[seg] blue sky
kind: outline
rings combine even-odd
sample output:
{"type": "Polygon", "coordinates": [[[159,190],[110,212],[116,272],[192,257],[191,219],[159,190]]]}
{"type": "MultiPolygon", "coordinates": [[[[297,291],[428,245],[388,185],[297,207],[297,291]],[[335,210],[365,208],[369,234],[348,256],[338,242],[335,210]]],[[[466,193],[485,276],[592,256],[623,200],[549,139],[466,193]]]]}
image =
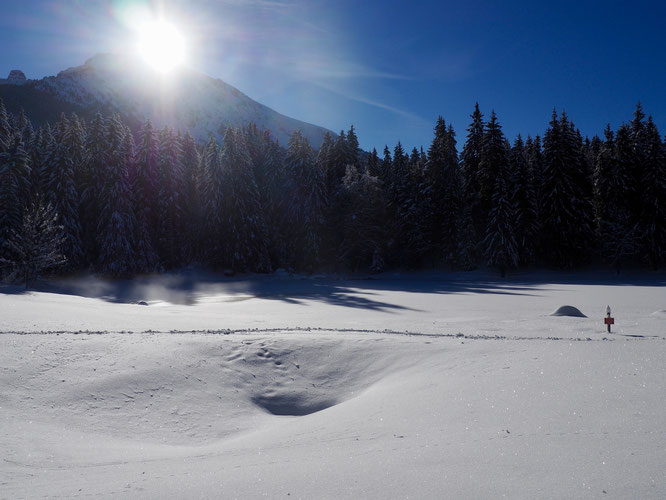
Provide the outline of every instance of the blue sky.
{"type": "Polygon", "coordinates": [[[348,0],[181,0],[161,1],[133,0],[93,1],[0,0],[0,76],[14,68],[23,69],[29,78],[40,78],[82,63],[96,52],[119,52],[132,47],[135,34],[128,26],[128,15],[140,6],[163,14],[183,29],[189,41],[190,66],[226,81],[253,98],[285,114],[339,131],[355,124],[363,148],[391,146],[400,140],[408,147],[428,146],[438,114],[454,125],[461,146],[475,101],[487,116],[494,108],[508,136],[543,133],[553,108],[564,108],[585,135],[600,134],[608,121],[614,127],[630,119],[636,102],[642,101],[645,111],[653,115],[663,134],[666,130],[666,33],[664,26],[666,7],[660,2],[592,2],[588,1],[528,2],[348,0]]]}

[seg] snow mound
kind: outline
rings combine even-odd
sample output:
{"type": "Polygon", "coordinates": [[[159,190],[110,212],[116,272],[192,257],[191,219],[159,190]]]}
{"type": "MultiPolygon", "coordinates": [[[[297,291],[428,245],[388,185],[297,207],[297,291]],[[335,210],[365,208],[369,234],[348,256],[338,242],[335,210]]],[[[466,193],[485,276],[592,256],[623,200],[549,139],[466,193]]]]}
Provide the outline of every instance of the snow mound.
{"type": "Polygon", "coordinates": [[[653,315],[656,316],[666,316],[666,309],[662,310],[659,310],[654,312],[653,315]]]}
{"type": "Polygon", "coordinates": [[[560,307],[551,314],[551,316],[556,316],[577,317],[586,318],[587,316],[581,312],[578,308],[569,305],[565,305],[560,307]]]}

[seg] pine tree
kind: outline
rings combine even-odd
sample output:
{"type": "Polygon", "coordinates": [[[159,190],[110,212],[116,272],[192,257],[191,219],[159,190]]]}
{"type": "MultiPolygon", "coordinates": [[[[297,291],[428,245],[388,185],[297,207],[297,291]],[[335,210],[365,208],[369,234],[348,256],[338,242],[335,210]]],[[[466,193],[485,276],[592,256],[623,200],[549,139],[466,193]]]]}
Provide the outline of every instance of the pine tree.
{"type": "Polygon", "coordinates": [[[253,271],[266,272],[270,270],[270,261],[268,253],[268,237],[259,194],[255,179],[250,156],[242,133],[229,128],[225,135],[221,159],[224,178],[224,189],[226,248],[226,262],[235,271],[253,271]]]}
{"type": "Polygon", "coordinates": [[[641,255],[655,270],[666,261],[666,154],[659,132],[651,117],[649,117],[646,125],[643,176],[641,180],[641,212],[638,229],[641,246],[641,255]]]}
{"type": "MultiPolygon", "coordinates": [[[[51,137],[51,141],[47,148],[43,174],[44,196],[46,203],[51,205],[58,215],[58,223],[62,228],[64,239],[62,251],[67,260],[69,269],[75,269],[82,263],[83,255],[82,229],[80,222],[80,208],[79,195],[75,183],[73,161],[66,144],[60,141],[64,135],[61,129],[57,135],[60,139],[51,137]]],[[[66,127],[66,122],[62,122],[62,127],[66,127]]]]}
{"type": "Polygon", "coordinates": [[[424,185],[422,190],[424,194],[424,218],[426,222],[423,229],[436,260],[442,260],[453,267],[458,265],[460,244],[459,226],[462,213],[462,179],[458,164],[458,159],[456,147],[455,134],[451,127],[447,128],[444,120],[440,115],[435,128],[435,137],[428,152],[428,160],[425,167],[424,185]]]}
{"type": "Polygon", "coordinates": [[[514,178],[509,159],[509,148],[496,115],[493,110],[490,120],[486,125],[479,162],[480,169],[484,171],[486,176],[492,176],[492,192],[490,198],[490,209],[488,213],[486,231],[484,241],[486,264],[499,268],[501,275],[505,276],[507,270],[517,266],[519,257],[518,246],[516,242],[516,210],[514,202],[515,195],[512,188],[514,178]]]}
{"type": "Polygon", "coordinates": [[[91,263],[97,262],[98,256],[98,241],[96,237],[96,232],[100,213],[99,180],[106,169],[108,150],[106,142],[107,136],[106,121],[101,114],[97,113],[90,124],[83,148],[85,152],[84,163],[80,173],[78,184],[80,207],[79,219],[82,229],[85,261],[91,263]]]}
{"type": "Polygon", "coordinates": [[[29,197],[31,172],[28,155],[23,146],[20,134],[13,134],[11,141],[6,151],[0,153],[0,246],[7,239],[11,231],[18,231],[22,222],[24,208],[29,197]]]}
{"type": "Polygon", "coordinates": [[[41,199],[37,198],[27,208],[23,214],[19,225],[10,229],[6,239],[0,248],[0,264],[9,270],[11,278],[22,280],[26,287],[46,271],[55,269],[62,265],[66,260],[60,251],[64,238],[57,223],[58,215],[50,205],[44,203],[41,199]]]}
{"type": "Polygon", "coordinates": [[[224,213],[225,208],[224,199],[224,180],[221,159],[221,151],[214,138],[211,137],[203,153],[203,186],[205,222],[204,255],[209,265],[215,268],[223,267],[225,254],[224,213]]]}
{"type": "Polygon", "coordinates": [[[0,99],[0,153],[4,152],[8,150],[12,141],[12,137],[14,132],[10,124],[9,117],[8,115],[2,99],[0,99]]]}
{"type": "Polygon", "coordinates": [[[467,130],[467,138],[460,156],[460,161],[462,170],[464,195],[468,207],[471,213],[477,239],[485,234],[486,220],[487,213],[482,203],[481,193],[482,189],[482,177],[480,168],[481,152],[483,146],[484,126],[483,116],[480,110],[477,102],[474,111],[471,116],[472,121],[467,130]]]}
{"type": "MultiPolygon", "coordinates": [[[[256,135],[252,133],[251,138],[255,145],[249,149],[251,160],[254,167],[255,178],[259,192],[262,211],[266,223],[269,255],[272,266],[277,267],[285,265],[287,255],[285,236],[285,227],[290,224],[285,215],[286,205],[288,196],[287,181],[283,160],[283,152],[278,143],[272,140],[268,131],[262,131],[256,135]]],[[[323,154],[321,148],[319,154],[323,154]]]]}
{"type": "Polygon", "coordinates": [[[191,262],[200,256],[202,235],[203,231],[202,222],[204,218],[203,205],[203,163],[194,139],[188,131],[183,138],[181,146],[182,152],[183,180],[183,211],[184,229],[182,237],[182,244],[185,262],[191,262]]]}
{"type": "Polygon", "coordinates": [[[371,176],[379,178],[381,177],[381,161],[378,156],[376,149],[377,148],[373,148],[372,154],[368,155],[366,166],[366,172],[371,176]]]}
{"type": "Polygon", "coordinates": [[[301,267],[311,272],[318,268],[321,249],[321,234],[324,221],[324,210],[327,204],[326,180],[325,174],[315,160],[313,151],[307,140],[300,132],[296,131],[291,135],[285,159],[285,165],[287,173],[293,186],[293,193],[287,211],[293,224],[292,246],[289,253],[293,256],[292,265],[301,267]]]}
{"type": "Polygon", "coordinates": [[[380,180],[366,172],[360,174],[356,167],[349,165],[339,194],[340,200],[339,206],[344,207],[340,217],[341,238],[336,248],[340,260],[351,270],[368,269],[379,271],[383,266],[383,257],[386,237],[384,224],[386,217],[386,202],[380,180]]]}
{"type": "Polygon", "coordinates": [[[100,250],[97,267],[103,274],[118,277],[130,275],[137,270],[145,270],[144,266],[137,266],[136,255],[132,240],[135,233],[135,221],[132,206],[131,190],[128,160],[133,156],[133,141],[130,140],[131,132],[123,126],[118,116],[109,119],[107,140],[108,152],[108,161],[99,188],[101,209],[97,232],[100,250]]]}
{"type": "Polygon", "coordinates": [[[182,162],[182,152],[180,148],[180,141],[171,129],[165,127],[158,135],[159,149],[156,214],[156,248],[161,262],[165,268],[174,268],[182,264],[181,243],[183,232],[184,176],[182,162]]]}
{"type": "Polygon", "coordinates": [[[513,177],[511,180],[513,192],[513,203],[516,209],[515,236],[519,254],[519,264],[529,264],[534,258],[534,241],[538,233],[538,226],[536,202],[536,195],[534,187],[534,178],[530,164],[527,158],[527,151],[519,134],[510,152],[509,160],[513,177]]]}
{"type": "Polygon", "coordinates": [[[140,136],[139,144],[136,148],[135,157],[133,164],[132,187],[136,223],[135,246],[137,265],[139,272],[152,272],[159,266],[159,258],[156,253],[155,247],[156,241],[157,215],[158,175],[159,150],[158,143],[151,121],[147,121],[143,126],[140,136]]]}
{"type": "Polygon", "coordinates": [[[554,111],[552,119],[544,138],[543,161],[543,178],[540,196],[542,203],[541,207],[542,223],[542,252],[548,262],[559,267],[573,267],[588,259],[592,238],[592,204],[585,185],[587,176],[582,169],[580,153],[575,131],[564,112],[560,119],[554,111]]]}

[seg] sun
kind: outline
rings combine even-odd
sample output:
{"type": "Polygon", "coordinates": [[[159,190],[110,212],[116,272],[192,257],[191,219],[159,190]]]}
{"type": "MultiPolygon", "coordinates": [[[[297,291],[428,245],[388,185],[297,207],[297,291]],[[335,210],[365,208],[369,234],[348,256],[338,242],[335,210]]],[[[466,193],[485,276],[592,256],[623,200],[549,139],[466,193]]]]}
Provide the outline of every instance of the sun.
{"type": "Polygon", "coordinates": [[[137,46],[138,52],[145,61],[157,71],[162,73],[166,73],[183,64],[185,59],[186,45],[184,37],[174,25],[164,20],[157,20],[145,24],[139,30],[139,40],[137,46]]]}

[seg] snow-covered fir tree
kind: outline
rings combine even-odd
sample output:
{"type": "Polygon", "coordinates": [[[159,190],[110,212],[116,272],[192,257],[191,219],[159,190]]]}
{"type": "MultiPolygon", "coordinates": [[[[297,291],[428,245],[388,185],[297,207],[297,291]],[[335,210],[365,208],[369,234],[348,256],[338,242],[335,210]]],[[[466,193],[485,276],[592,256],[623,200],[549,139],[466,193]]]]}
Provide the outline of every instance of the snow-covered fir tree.
{"type": "Polygon", "coordinates": [[[16,230],[21,226],[24,209],[30,198],[30,182],[31,172],[29,156],[25,150],[20,133],[13,133],[9,138],[9,143],[5,151],[0,152],[0,245],[5,241],[11,231],[16,230]]]}
{"type": "Polygon", "coordinates": [[[203,183],[203,170],[202,159],[193,136],[187,131],[182,140],[183,192],[183,221],[184,226],[181,241],[183,255],[185,263],[197,260],[200,256],[200,250],[203,233],[202,221],[204,220],[202,187],[203,183]]]}
{"type": "Polygon", "coordinates": [[[103,274],[115,277],[128,276],[136,270],[145,270],[137,264],[133,240],[135,232],[135,220],[132,205],[131,188],[129,174],[129,160],[133,153],[133,144],[131,140],[131,132],[125,128],[118,117],[114,116],[108,122],[108,133],[107,138],[108,152],[107,163],[100,181],[99,191],[100,199],[100,214],[97,233],[100,251],[96,268],[103,274]]]}
{"type": "Polygon", "coordinates": [[[69,153],[69,149],[65,143],[61,142],[64,135],[64,129],[69,123],[65,120],[61,120],[60,127],[56,127],[56,135],[51,140],[47,147],[46,154],[42,168],[43,188],[45,202],[51,205],[58,215],[58,222],[62,229],[64,240],[62,251],[67,260],[67,265],[71,270],[79,267],[84,256],[82,236],[82,228],[80,222],[80,209],[79,194],[75,183],[73,158],[69,153]]]}
{"type": "Polygon", "coordinates": [[[166,127],[160,131],[158,136],[159,148],[158,172],[157,185],[155,242],[160,261],[166,269],[174,268],[182,265],[181,244],[183,233],[184,178],[180,140],[172,130],[166,127]]]}
{"type": "Polygon", "coordinates": [[[516,208],[514,202],[515,195],[512,183],[514,179],[509,158],[507,143],[494,111],[493,111],[485,129],[480,163],[486,172],[493,172],[494,178],[490,210],[488,214],[486,232],[484,243],[486,263],[499,269],[503,278],[507,270],[518,266],[519,252],[516,240],[516,208]]]}
{"type": "Polygon", "coordinates": [[[641,213],[639,221],[638,234],[640,241],[640,252],[642,257],[654,270],[666,262],[666,152],[658,130],[651,117],[649,117],[645,127],[644,162],[642,170],[641,188],[641,213]]]}
{"type": "Polygon", "coordinates": [[[515,237],[519,253],[519,262],[524,265],[531,263],[535,256],[536,249],[534,243],[539,231],[538,224],[536,202],[536,193],[534,187],[534,178],[531,166],[527,157],[527,151],[520,135],[518,135],[511,150],[509,158],[512,176],[511,183],[513,191],[513,202],[516,211],[515,232],[515,237]]]}
{"type": "Polygon", "coordinates": [[[255,178],[250,156],[242,132],[229,128],[225,134],[221,158],[224,182],[224,230],[226,235],[225,246],[225,263],[235,271],[253,271],[266,272],[270,270],[267,229],[263,214],[261,201],[255,178]]]}
{"type": "Polygon", "coordinates": [[[430,248],[429,253],[435,256],[436,261],[441,259],[451,267],[455,267],[459,260],[460,241],[459,226],[463,205],[463,190],[461,173],[459,169],[456,145],[455,134],[452,128],[447,126],[444,120],[440,115],[435,128],[435,136],[428,152],[428,159],[424,169],[423,198],[423,214],[425,222],[423,229],[430,248]]]}
{"type": "Polygon", "coordinates": [[[292,257],[291,266],[311,271],[315,270],[319,263],[321,248],[322,230],[324,223],[324,212],[327,202],[326,177],[321,168],[315,160],[314,152],[308,141],[299,131],[295,131],[290,138],[285,158],[285,164],[286,172],[291,181],[292,196],[287,209],[288,216],[292,224],[289,253],[292,257]]]}
{"type": "Polygon", "coordinates": [[[155,270],[159,265],[159,257],[156,252],[157,210],[159,153],[159,144],[151,122],[147,121],[142,127],[138,143],[136,147],[132,178],[132,191],[136,224],[135,231],[135,247],[138,269],[142,272],[149,272],[155,270]]]}
{"type": "Polygon", "coordinates": [[[19,225],[10,229],[0,248],[0,265],[7,269],[9,277],[14,281],[22,281],[26,287],[45,272],[56,269],[66,262],[65,256],[60,252],[64,239],[61,226],[57,224],[58,216],[52,206],[46,203],[38,196],[26,209],[23,214],[19,225]]]}
{"type": "Polygon", "coordinates": [[[482,208],[481,195],[480,165],[481,151],[483,146],[484,126],[483,116],[480,110],[477,101],[474,111],[471,116],[472,120],[467,130],[467,137],[460,156],[460,160],[462,171],[465,202],[471,212],[475,233],[475,238],[477,240],[485,234],[486,220],[486,211],[482,208]]]}
{"type": "Polygon", "coordinates": [[[355,271],[361,269],[373,268],[374,271],[380,271],[383,267],[386,242],[386,201],[381,182],[378,178],[370,175],[367,171],[362,173],[354,166],[350,165],[343,180],[341,189],[338,195],[340,199],[339,205],[343,210],[338,220],[340,226],[341,238],[336,246],[339,261],[348,269],[355,271]]]}
{"type": "Polygon", "coordinates": [[[224,232],[225,224],[224,212],[225,208],[224,191],[225,181],[221,158],[221,151],[215,139],[211,137],[204,151],[202,160],[203,166],[203,183],[202,190],[204,197],[204,211],[205,217],[204,226],[205,236],[202,242],[204,255],[207,263],[214,268],[221,268],[225,263],[225,243],[226,236],[224,232]]]}
{"type": "Polygon", "coordinates": [[[543,175],[540,195],[541,203],[541,252],[549,264],[561,267],[572,267],[588,260],[593,236],[593,219],[591,197],[588,197],[585,185],[587,173],[582,172],[580,153],[575,130],[565,114],[558,118],[557,113],[553,112],[552,120],[543,140],[543,175]]]}

